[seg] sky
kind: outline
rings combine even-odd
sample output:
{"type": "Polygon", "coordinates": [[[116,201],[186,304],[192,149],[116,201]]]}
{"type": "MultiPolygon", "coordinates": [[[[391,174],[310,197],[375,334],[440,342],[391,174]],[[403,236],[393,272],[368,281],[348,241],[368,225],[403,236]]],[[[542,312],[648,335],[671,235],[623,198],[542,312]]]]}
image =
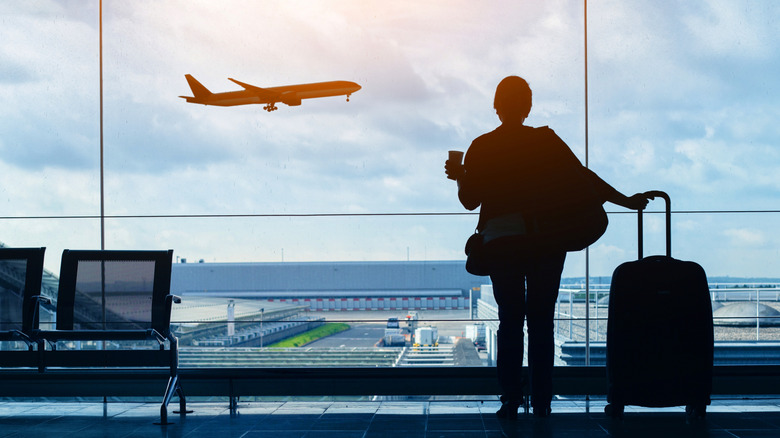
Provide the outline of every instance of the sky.
{"type": "MultiPolygon", "coordinates": [[[[586,132],[584,1],[464,1],[133,1],[103,0],[103,127],[105,243],[107,249],[174,249],[176,257],[213,262],[395,260],[464,260],[463,245],[478,219],[458,203],[455,184],[444,177],[443,164],[449,149],[466,150],[473,139],[500,124],[491,106],[496,84],[507,74],[526,77],[535,93],[528,125],[552,127],[584,163],[625,194],[664,189],[673,199],[673,256],[699,262],[711,276],[780,276],[780,124],[780,31],[776,25],[780,4],[772,0],[687,1],[629,0],[590,1],[587,7],[587,137],[586,132]],[[363,86],[347,103],[343,96],[311,100],[267,114],[259,104],[226,108],[189,104],[177,96],[191,95],[184,74],[191,74],[214,93],[240,89],[228,77],[262,87],[334,80],[351,80],[363,86]]],[[[47,246],[47,268],[57,272],[61,249],[101,247],[99,1],[0,1],[0,241],[10,246],[47,246]]],[[[619,263],[636,258],[636,216],[609,204],[611,228],[589,251],[589,273],[608,277],[619,263]]],[[[646,254],[663,253],[662,201],[654,201],[646,218],[646,254]]],[[[570,254],[564,276],[585,275],[585,253],[570,254]]]]}

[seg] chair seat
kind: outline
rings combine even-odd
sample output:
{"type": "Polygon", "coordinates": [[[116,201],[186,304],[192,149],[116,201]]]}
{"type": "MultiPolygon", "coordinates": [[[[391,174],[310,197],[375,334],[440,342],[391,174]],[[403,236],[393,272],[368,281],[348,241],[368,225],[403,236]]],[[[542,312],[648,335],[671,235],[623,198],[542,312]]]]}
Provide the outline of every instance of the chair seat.
{"type": "Polygon", "coordinates": [[[35,342],[31,338],[22,332],[18,330],[10,330],[8,331],[0,332],[0,341],[21,341],[26,343],[29,345],[35,342]]]}
{"type": "Polygon", "coordinates": [[[155,340],[162,344],[167,338],[154,329],[141,329],[137,330],[48,330],[36,331],[34,335],[36,339],[45,340],[50,342],[65,341],[98,341],[102,340],[111,341],[155,340]]]}
{"type": "Polygon", "coordinates": [[[88,368],[97,367],[114,367],[119,368],[148,367],[167,368],[172,376],[176,373],[174,354],[170,350],[152,349],[138,349],[132,350],[121,349],[117,350],[59,350],[51,351],[47,350],[43,352],[42,359],[47,370],[54,367],[65,367],[69,368],[78,367],[88,368]]]}

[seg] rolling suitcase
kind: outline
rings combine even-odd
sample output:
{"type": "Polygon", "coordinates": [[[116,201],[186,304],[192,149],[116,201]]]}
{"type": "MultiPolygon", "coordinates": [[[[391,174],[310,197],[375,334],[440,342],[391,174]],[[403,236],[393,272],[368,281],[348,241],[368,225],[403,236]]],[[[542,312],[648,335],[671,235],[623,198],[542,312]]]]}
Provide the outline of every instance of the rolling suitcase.
{"type": "Polygon", "coordinates": [[[622,417],[625,405],[656,407],[685,405],[687,415],[692,418],[704,418],[711,394],[714,341],[711,302],[705,271],[697,263],[671,258],[671,202],[665,192],[653,191],[645,194],[650,198],[663,197],[666,205],[666,255],[643,257],[643,238],[642,211],[638,212],[639,260],[621,264],[614,271],[610,288],[607,336],[607,360],[608,402],[605,409],[606,415],[617,418],[622,417]]]}

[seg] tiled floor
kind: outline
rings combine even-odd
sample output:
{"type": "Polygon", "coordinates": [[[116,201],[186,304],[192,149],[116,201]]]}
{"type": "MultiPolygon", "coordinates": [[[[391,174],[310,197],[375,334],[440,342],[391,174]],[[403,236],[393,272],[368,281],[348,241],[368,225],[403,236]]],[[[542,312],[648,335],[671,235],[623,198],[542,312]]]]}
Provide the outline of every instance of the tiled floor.
{"type": "Polygon", "coordinates": [[[492,401],[374,402],[366,401],[344,402],[262,402],[240,403],[237,413],[231,414],[226,403],[205,402],[189,403],[194,412],[184,417],[172,415],[170,419],[176,423],[166,426],[153,425],[159,418],[159,405],[151,403],[107,403],[39,402],[0,402],[0,437],[155,437],[336,438],[391,437],[395,438],[440,437],[444,438],[535,437],[624,437],[628,438],[659,437],[663,438],[686,437],[741,438],[780,437],[780,399],[715,401],[709,409],[706,420],[687,425],[683,408],[658,409],[628,408],[624,419],[619,421],[608,419],[603,413],[604,401],[554,401],[552,417],[540,420],[523,414],[516,422],[498,421],[493,415],[499,403],[492,401]]]}

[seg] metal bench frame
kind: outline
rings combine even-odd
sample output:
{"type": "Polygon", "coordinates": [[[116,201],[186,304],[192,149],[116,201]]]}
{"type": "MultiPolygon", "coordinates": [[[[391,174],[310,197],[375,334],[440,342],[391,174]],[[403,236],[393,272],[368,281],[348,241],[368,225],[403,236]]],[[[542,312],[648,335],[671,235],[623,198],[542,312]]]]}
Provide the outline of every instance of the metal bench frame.
{"type": "MultiPolygon", "coordinates": [[[[32,336],[38,342],[47,345],[47,349],[41,348],[39,370],[49,376],[78,376],[82,372],[89,374],[92,368],[121,368],[123,373],[111,374],[112,378],[133,372],[132,368],[167,368],[168,379],[161,407],[160,424],[168,424],[167,407],[174,394],[178,395],[181,411],[186,412],[186,401],[179,382],[178,367],[178,340],[170,329],[171,304],[180,302],[180,298],[170,294],[172,250],[156,251],[94,250],[65,250],[62,255],[56,315],[57,321],[55,330],[32,330],[32,336]],[[84,328],[74,329],[76,321],[75,310],[79,268],[81,262],[117,263],[154,262],[154,268],[151,303],[151,321],[144,326],[128,329],[106,329],[105,315],[101,328],[84,328]],[[157,343],[158,349],[120,349],[70,350],[56,349],[59,341],[149,341],[157,343]],[[87,369],[73,374],[55,372],[50,368],[78,368],[87,369]]],[[[105,297],[105,265],[102,265],[103,293],[105,297]]],[[[103,385],[87,384],[87,386],[98,386],[97,393],[103,385]]],[[[91,389],[85,389],[80,393],[92,393],[91,389]]]]}

